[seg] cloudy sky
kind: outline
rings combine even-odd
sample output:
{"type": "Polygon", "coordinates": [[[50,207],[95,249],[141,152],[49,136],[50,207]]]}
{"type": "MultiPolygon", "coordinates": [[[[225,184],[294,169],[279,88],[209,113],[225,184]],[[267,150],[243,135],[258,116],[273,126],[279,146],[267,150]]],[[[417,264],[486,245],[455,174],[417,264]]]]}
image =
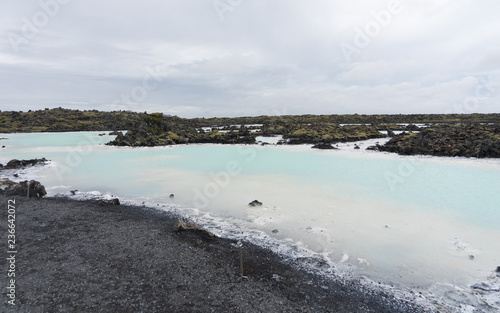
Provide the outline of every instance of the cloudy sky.
{"type": "Polygon", "coordinates": [[[239,116],[302,114],[451,113],[500,112],[500,2],[496,0],[270,0],[59,0],[13,1],[2,0],[0,15],[0,110],[23,110],[59,107],[78,109],[121,110],[160,112],[186,117],[239,116]]]}

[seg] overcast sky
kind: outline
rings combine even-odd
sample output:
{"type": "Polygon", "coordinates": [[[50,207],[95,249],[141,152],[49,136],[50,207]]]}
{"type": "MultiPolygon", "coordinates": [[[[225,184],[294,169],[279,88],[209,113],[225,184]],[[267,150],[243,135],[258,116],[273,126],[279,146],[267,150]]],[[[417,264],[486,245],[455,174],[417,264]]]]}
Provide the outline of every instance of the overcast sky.
{"type": "Polygon", "coordinates": [[[123,110],[162,112],[183,117],[239,116],[299,114],[454,113],[500,112],[500,1],[496,0],[342,0],[141,0],[62,0],[12,1],[2,0],[0,14],[0,110],[23,110],[59,107],[78,109],[123,110]]]}

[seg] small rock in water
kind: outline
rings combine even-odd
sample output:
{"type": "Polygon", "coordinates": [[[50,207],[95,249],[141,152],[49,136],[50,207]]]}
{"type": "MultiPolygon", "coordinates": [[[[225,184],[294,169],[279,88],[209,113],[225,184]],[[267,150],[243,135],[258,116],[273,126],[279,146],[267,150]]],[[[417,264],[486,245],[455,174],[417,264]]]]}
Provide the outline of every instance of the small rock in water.
{"type": "Polygon", "coordinates": [[[328,143],[320,143],[318,144],[317,144],[313,146],[312,147],[312,148],[317,149],[337,149],[330,144],[328,143]]]}
{"type": "Polygon", "coordinates": [[[249,203],[249,206],[262,206],[263,203],[257,200],[253,200],[253,201],[249,203]]]}
{"type": "Polygon", "coordinates": [[[169,198],[170,196],[170,198],[174,198],[174,194],[170,194],[169,198]]]}
{"type": "Polygon", "coordinates": [[[75,195],[78,190],[72,190],[69,192],[73,195],[75,195]]]}
{"type": "Polygon", "coordinates": [[[388,228],[389,228],[389,225],[386,225],[383,227],[388,228]]]}
{"type": "Polygon", "coordinates": [[[475,258],[475,256],[471,254],[471,255],[468,256],[470,260],[474,260],[475,258]]]}
{"type": "Polygon", "coordinates": [[[497,266],[496,270],[495,271],[498,277],[499,276],[500,278],[500,266],[497,266]]]}
{"type": "Polygon", "coordinates": [[[278,233],[279,232],[278,229],[274,229],[273,231],[272,229],[272,233],[278,233]]]}

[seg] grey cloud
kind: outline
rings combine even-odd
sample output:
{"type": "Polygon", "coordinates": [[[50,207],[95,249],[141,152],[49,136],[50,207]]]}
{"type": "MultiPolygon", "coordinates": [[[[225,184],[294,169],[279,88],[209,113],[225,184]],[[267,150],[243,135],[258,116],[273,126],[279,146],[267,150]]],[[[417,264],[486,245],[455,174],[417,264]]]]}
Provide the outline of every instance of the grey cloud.
{"type": "MultiPolygon", "coordinates": [[[[242,0],[220,17],[212,1],[94,1],[66,0],[67,4],[60,4],[55,15],[16,51],[9,42],[9,34],[22,35],[23,23],[43,11],[40,2],[7,2],[0,13],[0,74],[0,109],[34,109],[57,106],[86,109],[96,108],[104,110],[123,109],[152,110],[189,117],[204,116],[279,114],[380,113],[442,113],[473,94],[476,87],[467,77],[472,77],[480,85],[480,77],[487,75],[500,76],[497,37],[500,22],[495,15],[500,5],[493,1],[400,1],[403,11],[391,17],[390,23],[368,38],[370,43],[363,47],[355,47],[356,29],[366,30],[368,24],[378,22],[372,13],[387,10],[390,1],[280,1],[242,0]],[[146,96],[126,101],[121,99],[141,87],[151,68],[160,65],[162,70],[158,85],[148,91],[146,96]],[[358,50],[348,63],[340,48],[342,43],[350,44],[358,50]]],[[[500,86],[494,88],[477,109],[481,112],[499,111],[494,104],[500,93],[500,86]]],[[[42,3],[54,3],[61,0],[41,0],[42,3]]]]}

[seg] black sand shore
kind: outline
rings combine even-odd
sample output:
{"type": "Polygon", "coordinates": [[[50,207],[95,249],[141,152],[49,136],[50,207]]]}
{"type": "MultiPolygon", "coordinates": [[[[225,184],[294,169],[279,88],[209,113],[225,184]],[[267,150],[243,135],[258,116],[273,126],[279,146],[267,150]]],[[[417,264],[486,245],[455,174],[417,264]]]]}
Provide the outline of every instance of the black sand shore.
{"type": "Polygon", "coordinates": [[[54,198],[32,199],[17,197],[6,198],[0,195],[1,213],[0,229],[2,241],[0,258],[2,297],[2,312],[392,312],[423,312],[416,305],[396,300],[389,295],[375,292],[361,292],[354,283],[345,285],[310,274],[284,263],[279,256],[255,245],[245,244],[243,249],[245,278],[240,277],[239,250],[231,240],[206,238],[196,233],[174,233],[171,228],[177,218],[170,214],[147,208],[54,198]],[[7,304],[8,276],[7,211],[9,199],[15,199],[16,221],[15,306],[7,304]]]}

